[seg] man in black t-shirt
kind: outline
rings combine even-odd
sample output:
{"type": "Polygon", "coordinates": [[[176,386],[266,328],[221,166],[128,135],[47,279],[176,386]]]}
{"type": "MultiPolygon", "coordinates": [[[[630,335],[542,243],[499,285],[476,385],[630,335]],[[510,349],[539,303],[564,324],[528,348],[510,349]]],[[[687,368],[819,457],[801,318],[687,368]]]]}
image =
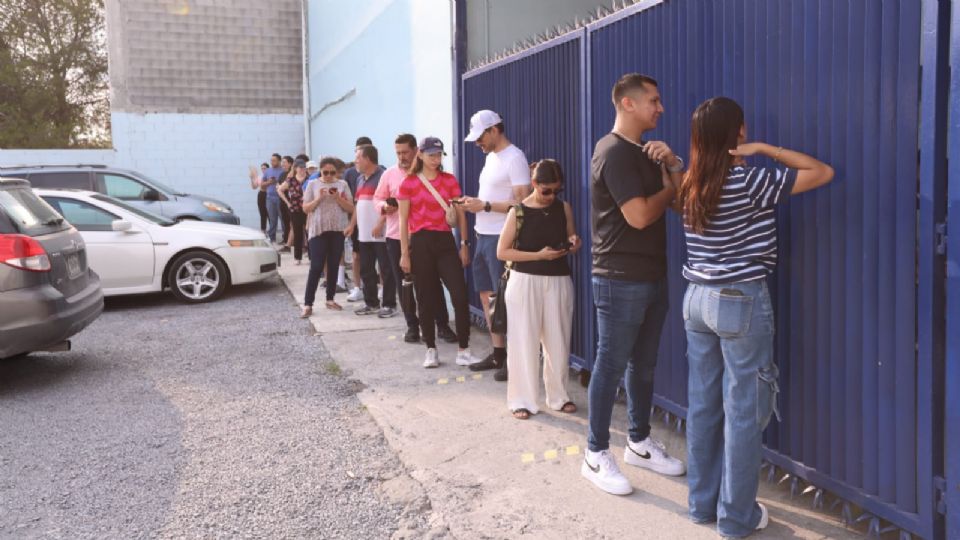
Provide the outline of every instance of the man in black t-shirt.
{"type": "Polygon", "coordinates": [[[614,86],[612,95],[617,117],[613,130],[597,142],[591,164],[591,194],[593,242],[593,290],[599,338],[588,392],[589,408],[588,450],[581,468],[582,475],[608,493],[623,495],[633,492],[629,482],[621,472],[609,448],[609,431],[613,406],[618,385],[624,380],[628,399],[629,439],[624,456],[626,463],[669,475],[682,475],[685,471],[683,463],[667,454],[660,443],[652,439],[649,425],[659,340],[667,311],[666,250],[665,210],[671,205],[682,175],[683,163],[663,141],[642,141],[642,134],[655,128],[663,110],[656,80],[635,73],[624,75],[614,86]]]}

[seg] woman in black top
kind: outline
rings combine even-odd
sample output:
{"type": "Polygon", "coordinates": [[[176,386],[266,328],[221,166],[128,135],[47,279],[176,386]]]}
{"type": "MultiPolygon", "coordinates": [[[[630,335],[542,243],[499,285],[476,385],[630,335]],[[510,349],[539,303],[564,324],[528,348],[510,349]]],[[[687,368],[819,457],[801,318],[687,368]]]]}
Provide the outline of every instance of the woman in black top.
{"type": "Polygon", "coordinates": [[[558,162],[547,159],[534,164],[532,178],[533,192],[509,213],[498,243],[497,258],[513,264],[506,289],[508,356],[508,407],[516,419],[527,419],[538,412],[540,350],[542,344],[544,360],[543,380],[545,385],[547,406],[555,410],[573,414],[577,409],[566,393],[574,293],[566,255],[578,251],[582,243],[576,233],[571,205],[558,198],[563,182],[563,174],[558,162]]]}

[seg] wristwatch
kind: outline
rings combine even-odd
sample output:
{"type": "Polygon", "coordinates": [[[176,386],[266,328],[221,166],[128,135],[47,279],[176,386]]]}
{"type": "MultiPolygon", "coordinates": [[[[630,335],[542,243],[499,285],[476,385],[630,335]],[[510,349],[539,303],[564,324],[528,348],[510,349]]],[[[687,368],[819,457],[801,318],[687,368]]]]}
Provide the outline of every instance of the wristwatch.
{"type": "Polygon", "coordinates": [[[490,202],[488,201],[486,201],[483,208],[484,212],[490,212],[492,207],[490,202]]]}
{"type": "Polygon", "coordinates": [[[468,247],[469,245],[469,244],[468,240],[461,240],[460,242],[460,246],[463,247],[468,247]]]}
{"type": "Polygon", "coordinates": [[[683,171],[685,166],[683,159],[679,156],[675,156],[679,163],[676,167],[667,167],[668,172],[673,173],[678,173],[683,171]]]}

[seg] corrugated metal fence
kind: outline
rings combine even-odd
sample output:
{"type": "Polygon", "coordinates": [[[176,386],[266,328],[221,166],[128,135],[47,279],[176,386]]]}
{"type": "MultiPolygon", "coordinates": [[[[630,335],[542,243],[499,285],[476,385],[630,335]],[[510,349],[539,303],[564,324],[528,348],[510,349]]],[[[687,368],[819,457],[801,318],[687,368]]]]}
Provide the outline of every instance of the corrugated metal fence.
{"type": "MultiPolygon", "coordinates": [[[[666,112],[652,138],[664,140],[682,156],[688,152],[690,114],[701,101],[720,94],[735,98],[745,107],[750,137],[811,153],[836,167],[837,179],[826,188],[794,198],[778,210],[780,267],[771,280],[778,320],[777,359],[781,369],[781,421],[766,433],[767,458],[782,469],[826,489],[911,533],[930,538],[943,534],[936,508],[936,476],[943,473],[943,462],[930,457],[941,455],[944,429],[931,418],[943,405],[941,332],[925,330],[942,316],[943,282],[932,246],[939,205],[945,205],[945,185],[936,166],[920,171],[925,160],[943,161],[939,152],[917,154],[920,136],[945,137],[938,126],[921,126],[921,84],[940,85],[940,79],[921,71],[921,58],[942,62],[945,7],[934,0],[769,0],[646,1],[541,46],[464,75],[462,122],[482,107],[503,113],[509,137],[532,159],[558,158],[568,176],[567,200],[574,206],[579,234],[589,239],[589,159],[594,143],[612,127],[614,114],[609,91],[621,74],[638,70],[659,80],[666,112]],[[934,192],[931,206],[918,205],[918,197],[926,188],[934,192]]],[[[657,374],[657,404],[682,417],[686,406],[685,336],[678,310],[672,309],[666,326],[657,374]]],[[[573,349],[576,366],[591,367],[595,343],[589,252],[579,254],[574,265],[577,300],[573,349]]],[[[685,286],[679,272],[686,254],[679,219],[669,216],[670,305],[679,306],[685,286]]],[[[475,148],[465,148],[460,169],[467,193],[474,193],[483,155],[475,148]]],[[[936,103],[924,105],[934,114],[945,114],[936,103]]]]}

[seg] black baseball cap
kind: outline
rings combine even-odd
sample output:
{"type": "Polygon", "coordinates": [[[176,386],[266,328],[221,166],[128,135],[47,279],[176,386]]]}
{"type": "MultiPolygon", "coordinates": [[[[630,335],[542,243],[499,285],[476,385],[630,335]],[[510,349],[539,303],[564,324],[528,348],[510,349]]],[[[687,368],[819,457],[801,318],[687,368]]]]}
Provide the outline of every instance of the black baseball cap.
{"type": "Polygon", "coordinates": [[[440,153],[446,156],[443,143],[438,137],[430,137],[428,136],[421,140],[418,148],[421,153],[427,154],[440,153]]]}

